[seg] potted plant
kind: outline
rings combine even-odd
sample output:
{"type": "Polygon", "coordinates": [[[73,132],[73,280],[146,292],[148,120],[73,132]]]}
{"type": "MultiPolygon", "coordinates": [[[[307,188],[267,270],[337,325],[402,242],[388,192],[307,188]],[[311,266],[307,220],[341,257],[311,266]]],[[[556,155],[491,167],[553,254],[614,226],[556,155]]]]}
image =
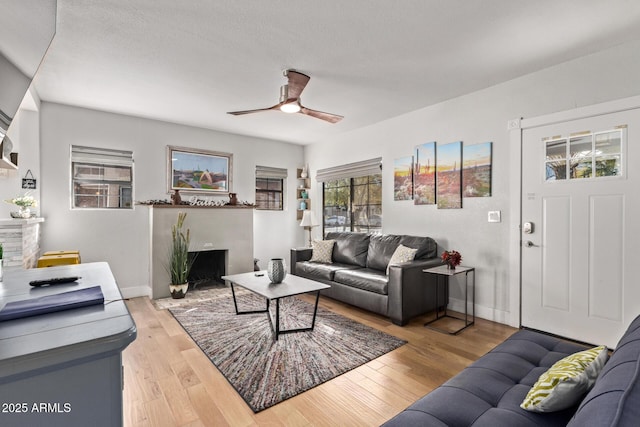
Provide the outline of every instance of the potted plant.
{"type": "Polygon", "coordinates": [[[30,218],[32,215],[31,208],[37,206],[37,201],[28,192],[22,196],[7,200],[5,202],[15,205],[19,207],[19,212],[12,212],[11,215],[17,218],[30,218]]]}
{"type": "Polygon", "coordinates": [[[187,214],[179,211],[177,223],[172,226],[172,245],[170,249],[167,269],[170,275],[170,290],[172,298],[184,298],[188,288],[188,279],[189,273],[193,264],[194,258],[189,259],[189,251],[190,233],[189,229],[183,230],[184,221],[187,214]]]}

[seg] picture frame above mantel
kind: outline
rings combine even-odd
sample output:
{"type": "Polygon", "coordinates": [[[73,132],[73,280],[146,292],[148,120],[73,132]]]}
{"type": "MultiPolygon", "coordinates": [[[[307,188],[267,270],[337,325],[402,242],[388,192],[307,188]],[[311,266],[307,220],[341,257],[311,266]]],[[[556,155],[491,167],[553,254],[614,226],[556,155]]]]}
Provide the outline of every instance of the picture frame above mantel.
{"type": "Polygon", "coordinates": [[[228,195],[232,190],[233,154],[222,152],[174,146],[167,146],[167,190],[169,194],[177,190],[185,194],[228,195]]]}

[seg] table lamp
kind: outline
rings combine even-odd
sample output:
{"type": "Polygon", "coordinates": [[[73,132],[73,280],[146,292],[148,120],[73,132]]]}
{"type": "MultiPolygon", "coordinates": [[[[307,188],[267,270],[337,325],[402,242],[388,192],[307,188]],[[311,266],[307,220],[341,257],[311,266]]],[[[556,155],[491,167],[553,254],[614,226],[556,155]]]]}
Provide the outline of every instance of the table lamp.
{"type": "Polygon", "coordinates": [[[302,227],[309,231],[309,247],[311,247],[312,240],[311,235],[311,229],[319,225],[319,224],[313,211],[309,210],[304,210],[303,215],[300,225],[302,227]]]}

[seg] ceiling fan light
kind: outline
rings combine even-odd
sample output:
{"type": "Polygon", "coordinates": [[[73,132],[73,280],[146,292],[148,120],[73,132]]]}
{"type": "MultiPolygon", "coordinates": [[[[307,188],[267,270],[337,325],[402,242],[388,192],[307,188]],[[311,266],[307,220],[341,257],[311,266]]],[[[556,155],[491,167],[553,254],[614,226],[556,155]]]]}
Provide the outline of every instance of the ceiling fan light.
{"type": "Polygon", "coordinates": [[[299,104],[296,101],[280,105],[280,109],[282,112],[289,113],[295,113],[299,112],[301,108],[299,104]]]}

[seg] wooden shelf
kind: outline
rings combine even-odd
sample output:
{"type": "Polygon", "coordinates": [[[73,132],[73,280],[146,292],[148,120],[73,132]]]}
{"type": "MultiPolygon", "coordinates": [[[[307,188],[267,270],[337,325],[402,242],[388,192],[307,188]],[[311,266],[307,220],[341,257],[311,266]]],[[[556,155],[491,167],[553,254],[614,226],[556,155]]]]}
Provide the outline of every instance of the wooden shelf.
{"type": "Polygon", "coordinates": [[[4,158],[6,157],[1,157],[0,160],[0,168],[5,169],[11,169],[15,170],[18,169],[18,166],[10,161],[11,160],[4,158]]]}
{"type": "Polygon", "coordinates": [[[17,153],[11,153],[9,158],[3,155],[4,149],[4,140],[0,145],[0,168],[5,169],[14,169],[12,170],[18,169],[17,162],[17,153]]]}

